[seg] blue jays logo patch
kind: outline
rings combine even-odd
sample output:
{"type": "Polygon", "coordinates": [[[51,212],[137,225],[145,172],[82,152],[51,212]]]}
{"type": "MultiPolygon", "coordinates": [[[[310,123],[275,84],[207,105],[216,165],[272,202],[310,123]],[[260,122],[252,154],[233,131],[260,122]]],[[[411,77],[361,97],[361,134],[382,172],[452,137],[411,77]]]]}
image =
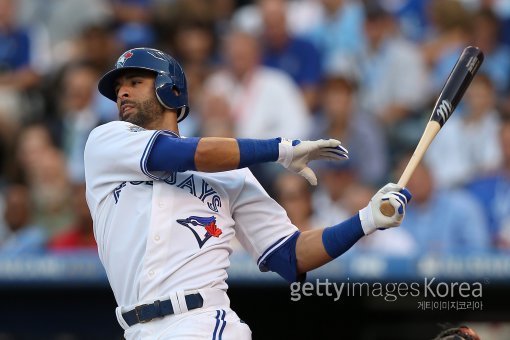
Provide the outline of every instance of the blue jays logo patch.
{"type": "Polygon", "coordinates": [[[177,220],[178,223],[192,231],[198,243],[200,248],[212,237],[218,237],[222,234],[222,230],[216,226],[216,219],[214,216],[208,217],[191,216],[185,219],[181,219],[177,220]]]}
{"type": "Polygon", "coordinates": [[[130,51],[126,51],[117,61],[116,66],[117,68],[125,66],[124,65],[125,61],[133,56],[133,53],[130,51]]]}

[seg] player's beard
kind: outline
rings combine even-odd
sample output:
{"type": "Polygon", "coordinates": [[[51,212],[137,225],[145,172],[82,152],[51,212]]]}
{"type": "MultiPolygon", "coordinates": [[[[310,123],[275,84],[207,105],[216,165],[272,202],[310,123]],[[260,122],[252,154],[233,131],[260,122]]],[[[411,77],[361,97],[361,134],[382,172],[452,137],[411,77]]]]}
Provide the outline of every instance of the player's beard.
{"type": "Polygon", "coordinates": [[[132,103],[136,105],[135,106],[136,112],[128,116],[125,120],[126,121],[144,128],[153,123],[159,119],[163,118],[164,108],[155,97],[147,100],[140,103],[132,103]]]}

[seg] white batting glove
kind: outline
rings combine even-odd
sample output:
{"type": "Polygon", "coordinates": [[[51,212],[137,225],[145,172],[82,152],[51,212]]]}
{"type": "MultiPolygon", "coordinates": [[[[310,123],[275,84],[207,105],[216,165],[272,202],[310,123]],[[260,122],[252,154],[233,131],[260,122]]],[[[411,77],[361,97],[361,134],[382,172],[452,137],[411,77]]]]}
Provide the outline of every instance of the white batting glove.
{"type": "Polygon", "coordinates": [[[333,160],[348,159],[348,150],[341,146],[341,142],[335,139],[311,141],[291,140],[281,138],[281,142],[279,144],[279,157],[277,162],[281,164],[286,168],[301,175],[309,181],[311,185],[317,185],[317,178],[315,174],[308,166],[308,162],[312,160],[333,160]]]}
{"type": "Polygon", "coordinates": [[[411,193],[406,188],[402,188],[396,184],[392,183],[389,183],[379,190],[372,198],[367,206],[361,210],[359,212],[361,223],[365,235],[368,235],[378,229],[384,229],[394,227],[398,227],[401,223],[405,215],[405,209],[412,197],[411,193]],[[393,216],[388,217],[381,213],[380,209],[381,204],[387,200],[393,207],[395,212],[394,212],[393,216]]]}

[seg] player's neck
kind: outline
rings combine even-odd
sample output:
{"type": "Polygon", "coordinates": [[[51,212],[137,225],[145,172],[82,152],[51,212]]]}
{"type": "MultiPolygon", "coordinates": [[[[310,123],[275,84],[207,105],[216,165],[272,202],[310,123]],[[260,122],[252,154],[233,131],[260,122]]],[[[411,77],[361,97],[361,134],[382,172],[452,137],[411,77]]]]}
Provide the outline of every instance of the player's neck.
{"type": "Polygon", "coordinates": [[[171,131],[179,135],[178,125],[177,120],[177,116],[176,112],[170,111],[165,111],[160,119],[154,121],[148,124],[147,124],[146,128],[150,130],[166,130],[171,131]]]}

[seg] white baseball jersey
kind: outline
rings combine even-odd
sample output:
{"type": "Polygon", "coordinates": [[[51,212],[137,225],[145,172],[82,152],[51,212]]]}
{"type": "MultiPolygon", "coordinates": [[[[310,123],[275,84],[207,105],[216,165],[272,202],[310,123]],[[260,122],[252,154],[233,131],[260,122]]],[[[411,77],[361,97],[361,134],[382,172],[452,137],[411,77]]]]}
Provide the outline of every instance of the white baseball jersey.
{"type": "Polygon", "coordinates": [[[98,127],[91,132],[85,150],[86,197],[94,223],[94,232],[100,256],[119,307],[157,299],[175,291],[217,288],[226,291],[226,270],[229,266],[230,242],[235,235],[252,256],[260,262],[298,229],[290,223],[284,210],[267,194],[248,169],[243,169],[212,174],[193,171],[161,173],[149,173],[146,164],[150,150],[158,135],[165,134],[180,138],[171,132],[147,130],[126,122],[115,121],[98,127]]]}

